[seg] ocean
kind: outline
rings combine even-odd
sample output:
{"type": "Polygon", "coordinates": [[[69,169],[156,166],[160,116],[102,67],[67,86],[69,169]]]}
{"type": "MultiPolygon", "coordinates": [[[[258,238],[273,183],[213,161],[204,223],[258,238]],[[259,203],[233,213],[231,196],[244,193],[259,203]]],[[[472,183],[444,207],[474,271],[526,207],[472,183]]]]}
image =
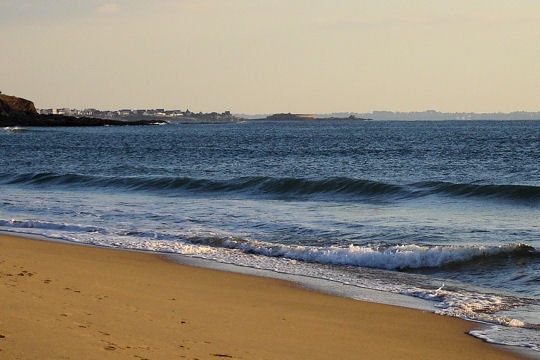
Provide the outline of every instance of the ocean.
{"type": "Polygon", "coordinates": [[[173,123],[159,126],[22,128],[0,128],[0,231],[43,236],[53,239],[91,245],[158,252],[168,256],[230,266],[318,284],[335,293],[359,299],[417,307],[486,324],[470,334],[492,343],[519,347],[540,358],[540,121],[355,121],[345,120],[265,121],[259,120],[212,124],[173,123]]]}

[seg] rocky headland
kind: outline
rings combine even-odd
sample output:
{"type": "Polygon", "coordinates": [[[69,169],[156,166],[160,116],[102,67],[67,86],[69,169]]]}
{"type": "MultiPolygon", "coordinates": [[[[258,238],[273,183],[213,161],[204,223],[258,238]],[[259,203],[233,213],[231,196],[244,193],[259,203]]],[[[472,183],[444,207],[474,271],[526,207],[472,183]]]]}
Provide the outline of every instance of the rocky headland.
{"type": "Polygon", "coordinates": [[[25,126],[41,126],[45,127],[56,126],[104,126],[147,125],[151,125],[161,123],[166,123],[166,121],[160,120],[140,120],[128,121],[87,117],[77,117],[61,115],[43,115],[38,113],[32,101],[19,97],[7,95],[0,93],[0,126],[4,127],[25,126]]]}

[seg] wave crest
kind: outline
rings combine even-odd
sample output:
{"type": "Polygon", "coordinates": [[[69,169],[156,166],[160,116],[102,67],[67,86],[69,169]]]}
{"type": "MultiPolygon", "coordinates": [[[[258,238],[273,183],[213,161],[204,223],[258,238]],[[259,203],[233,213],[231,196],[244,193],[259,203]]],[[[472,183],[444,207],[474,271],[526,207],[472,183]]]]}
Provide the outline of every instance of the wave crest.
{"type": "Polygon", "coordinates": [[[248,194],[252,196],[327,198],[339,196],[350,200],[366,198],[383,200],[394,198],[417,198],[433,195],[439,195],[453,197],[469,197],[494,198],[525,202],[532,205],[537,204],[540,199],[540,187],[530,185],[460,184],[436,181],[431,181],[402,185],[368,180],[339,177],[320,179],[262,177],[242,177],[220,180],[214,180],[184,177],[148,176],[122,176],[112,177],[92,175],[70,174],[45,173],[13,174],[0,174],[0,184],[10,184],[40,186],[62,186],[108,188],[112,190],[130,190],[173,193],[181,191],[196,193],[220,193],[224,194],[237,193],[248,194]]]}
{"type": "Polygon", "coordinates": [[[484,246],[480,245],[462,246],[421,246],[412,244],[388,246],[366,246],[350,245],[346,247],[332,246],[328,247],[296,246],[277,244],[234,238],[221,239],[217,238],[198,238],[189,240],[198,244],[236,249],[247,253],[275,257],[280,257],[314,263],[363,267],[391,270],[401,270],[427,268],[433,268],[470,262],[480,257],[485,258],[504,256],[540,256],[536,249],[526,244],[512,244],[501,246],[484,246]]]}

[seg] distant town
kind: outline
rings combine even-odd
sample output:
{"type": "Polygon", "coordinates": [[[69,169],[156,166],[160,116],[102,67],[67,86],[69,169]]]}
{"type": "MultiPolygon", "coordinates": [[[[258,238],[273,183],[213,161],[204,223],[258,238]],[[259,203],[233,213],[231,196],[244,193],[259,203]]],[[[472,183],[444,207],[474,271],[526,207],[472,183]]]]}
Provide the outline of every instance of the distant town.
{"type": "Polygon", "coordinates": [[[448,120],[540,120],[540,112],[533,112],[519,111],[508,113],[478,113],[462,112],[448,113],[430,110],[415,112],[374,111],[370,113],[364,113],[344,112],[324,114],[293,114],[289,113],[269,114],[232,114],[229,110],[221,113],[213,112],[209,113],[195,112],[188,110],[168,110],[159,108],[153,109],[132,109],[110,110],[57,108],[59,109],[37,109],[41,115],[61,115],[77,117],[86,117],[121,120],[157,119],[169,121],[186,122],[223,122],[247,120],[322,120],[326,119],[337,120],[388,120],[411,121],[417,120],[424,121],[433,120],[437,121],[448,120]]]}
{"type": "Polygon", "coordinates": [[[137,109],[139,110],[126,109],[110,111],[108,110],[86,109],[82,110],[66,108],[53,109],[38,109],[38,113],[42,115],[59,115],[77,117],[82,117],[106,119],[117,120],[144,120],[142,119],[152,120],[157,119],[162,120],[198,122],[213,121],[232,121],[241,120],[240,118],[232,114],[228,111],[221,113],[211,112],[213,113],[195,113],[188,110],[184,111],[180,110],[150,109],[137,109]]]}

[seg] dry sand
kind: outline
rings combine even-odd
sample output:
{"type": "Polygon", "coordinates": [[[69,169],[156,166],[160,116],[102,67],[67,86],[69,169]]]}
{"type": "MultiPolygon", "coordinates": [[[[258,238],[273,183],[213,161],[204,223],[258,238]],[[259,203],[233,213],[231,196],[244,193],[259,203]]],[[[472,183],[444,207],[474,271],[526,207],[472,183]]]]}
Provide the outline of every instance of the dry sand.
{"type": "Polygon", "coordinates": [[[0,359],[491,359],[516,359],[520,358],[465,334],[475,325],[465,321],[398,307],[368,303],[303,290],[283,281],[185,266],[169,262],[156,255],[48,242],[0,235],[0,359]]]}

